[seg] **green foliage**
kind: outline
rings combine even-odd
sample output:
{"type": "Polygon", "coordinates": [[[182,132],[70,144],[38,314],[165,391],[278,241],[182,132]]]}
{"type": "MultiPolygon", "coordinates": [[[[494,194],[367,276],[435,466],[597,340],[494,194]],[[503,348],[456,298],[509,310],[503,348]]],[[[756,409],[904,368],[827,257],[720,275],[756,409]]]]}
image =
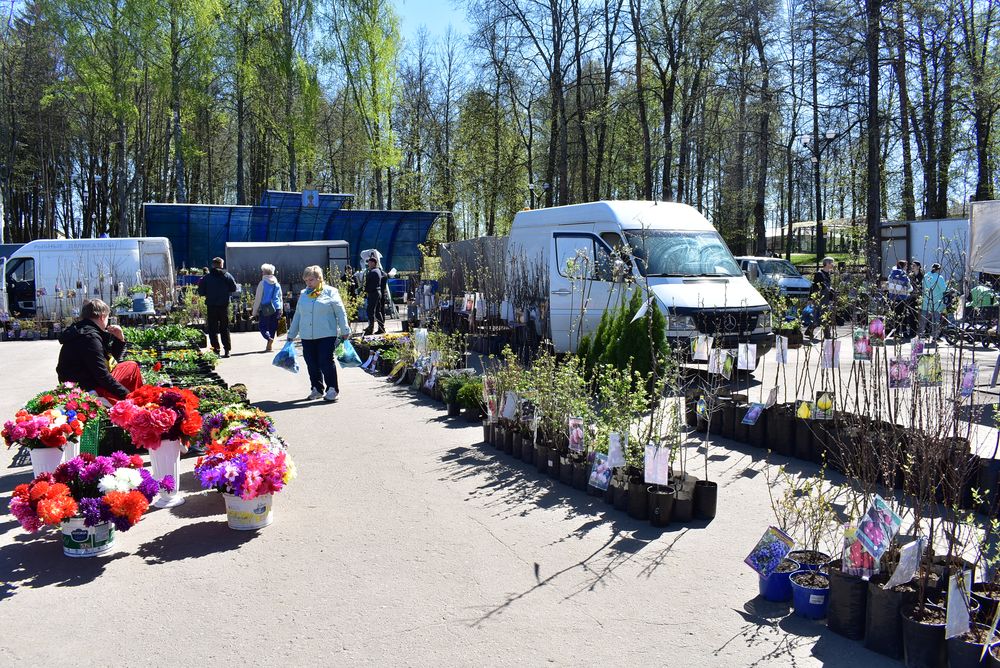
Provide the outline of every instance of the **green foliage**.
{"type": "Polygon", "coordinates": [[[554,440],[567,431],[567,421],[569,417],[582,417],[587,425],[593,423],[594,413],[590,401],[588,386],[583,373],[583,364],[579,357],[570,354],[559,360],[552,354],[544,350],[536,359],[530,368],[524,370],[521,379],[522,396],[533,403],[539,416],[539,430],[541,435],[550,440],[554,440]]]}
{"type": "Polygon", "coordinates": [[[177,325],[165,325],[144,329],[127,327],[123,329],[126,342],[136,347],[148,347],[165,344],[169,342],[180,342],[197,347],[203,340],[204,335],[201,331],[196,329],[177,325]]]}
{"type": "Polygon", "coordinates": [[[482,397],[483,387],[482,380],[478,378],[474,378],[464,383],[457,394],[457,401],[463,408],[470,409],[483,409],[483,401],[482,397]]]}
{"type": "Polygon", "coordinates": [[[464,375],[454,375],[447,378],[444,383],[443,392],[446,403],[455,405],[458,401],[458,396],[460,391],[468,381],[468,377],[464,375]]]}

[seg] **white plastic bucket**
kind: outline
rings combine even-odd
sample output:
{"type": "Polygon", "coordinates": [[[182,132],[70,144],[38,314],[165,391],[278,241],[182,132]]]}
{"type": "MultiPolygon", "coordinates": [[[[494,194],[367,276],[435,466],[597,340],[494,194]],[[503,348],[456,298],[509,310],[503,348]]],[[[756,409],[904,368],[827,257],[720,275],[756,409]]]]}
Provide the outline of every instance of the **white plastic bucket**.
{"type": "Polygon", "coordinates": [[[67,556],[76,558],[96,556],[109,550],[114,546],[115,530],[112,522],[104,522],[91,527],[84,526],[84,518],[70,518],[61,522],[61,531],[64,553],[67,556]]]}
{"type": "Polygon", "coordinates": [[[80,443],[78,442],[68,441],[66,445],[63,448],[63,456],[62,461],[67,462],[79,456],[80,452],[80,443]]]}
{"type": "Polygon", "coordinates": [[[51,473],[62,462],[64,454],[62,449],[58,448],[33,448],[29,450],[34,478],[43,473],[51,473]]]}
{"type": "Polygon", "coordinates": [[[186,501],[179,491],[179,461],[181,446],[180,442],[176,440],[163,440],[158,448],[149,450],[149,454],[153,476],[158,480],[168,475],[172,477],[175,488],[173,492],[160,492],[152,505],[159,508],[171,508],[182,504],[186,501]]]}
{"type": "Polygon", "coordinates": [[[260,496],[250,500],[245,500],[235,495],[223,493],[225,500],[228,524],[231,529],[240,530],[256,530],[267,526],[272,523],[273,519],[272,499],[273,495],[269,494],[260,496]]]}

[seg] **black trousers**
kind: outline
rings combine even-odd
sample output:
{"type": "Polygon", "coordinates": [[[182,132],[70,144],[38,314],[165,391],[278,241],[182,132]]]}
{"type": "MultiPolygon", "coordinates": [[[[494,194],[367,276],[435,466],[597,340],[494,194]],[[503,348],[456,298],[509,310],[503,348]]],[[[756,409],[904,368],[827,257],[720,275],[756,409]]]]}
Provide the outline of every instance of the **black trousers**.
{"type": "Polygon", "coordinates": [[[384,312],[384,300],[376,293],[366,293],[367,303],[367,309],[369,321],[367,329],[369,332],[374,331],[375,323],[377,322],[379,330],[384,330],[385,317],[384,312]]]}
{"type": "Polygon", "coordinates": [[[228,306],[207,306],[207,316],[206,321],[210,344],[213,350],[219,351],[220,347],[219,342],[220,335],[221,335],[222,347],[225,351],[231,350],[231,340],[229,326],[229,311],[228,306]]]}

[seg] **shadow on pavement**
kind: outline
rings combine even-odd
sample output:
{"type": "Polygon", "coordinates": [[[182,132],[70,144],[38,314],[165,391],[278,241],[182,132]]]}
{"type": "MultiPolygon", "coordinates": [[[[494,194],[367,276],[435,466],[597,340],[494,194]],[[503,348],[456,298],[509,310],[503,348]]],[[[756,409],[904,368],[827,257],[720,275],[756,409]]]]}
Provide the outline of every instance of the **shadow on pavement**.
{"type": "Polygon", "coordinates": [[[31,470],[27,470],[20,473],[13,473],[0,476],[0,493],[5,493],[12,492],[18,485],[30,483],[33,479],[33,475],[31,470]]]}
{"type": "Polygon", "coordinates": [[[215,521],[206,521],[182,526],[141,545],[136,551],[137,555],[144,559],[147,564],[160,564],[188,559],[194,559],[237,549],[257,536],[257,531],[235,531],[228,529],[226,519],[215,521]]]}
{"type": "Polygon", "coordinates": [[[301,408],[306,405],[317,402],[308,402],[304,396],[301,400],[297,400],[281,402],[268,400],[252,402],[252,406],[259,408],[264,411],[270,413],[301,408]]]}
{"type": "Polygon", "coordinates": [[[17,593],[18,589],[23,587],[38,588],[49,586],[77,586],[89,583],[101,575],[109,562],[128,556],[124,551],[112,551],[107,554],[89,558],[75,559],[64,556],[58,530],[44,529],[39,533],[31,535],[0,548],[0,572],[6,582],[0,584],[0,601],[17,593]]]}

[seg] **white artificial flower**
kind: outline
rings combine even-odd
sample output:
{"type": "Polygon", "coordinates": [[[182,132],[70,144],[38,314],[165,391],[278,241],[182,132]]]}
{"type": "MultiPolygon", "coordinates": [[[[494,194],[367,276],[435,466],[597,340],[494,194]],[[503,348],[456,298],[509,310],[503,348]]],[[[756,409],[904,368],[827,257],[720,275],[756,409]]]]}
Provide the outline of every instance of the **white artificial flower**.
{"type": "Polygon", "coordinates": [[[113,491],[127,491],[119,487],[119,481],[115,474],[107,474],[99,480],[98,487],[103,494],[113,491]]]}

